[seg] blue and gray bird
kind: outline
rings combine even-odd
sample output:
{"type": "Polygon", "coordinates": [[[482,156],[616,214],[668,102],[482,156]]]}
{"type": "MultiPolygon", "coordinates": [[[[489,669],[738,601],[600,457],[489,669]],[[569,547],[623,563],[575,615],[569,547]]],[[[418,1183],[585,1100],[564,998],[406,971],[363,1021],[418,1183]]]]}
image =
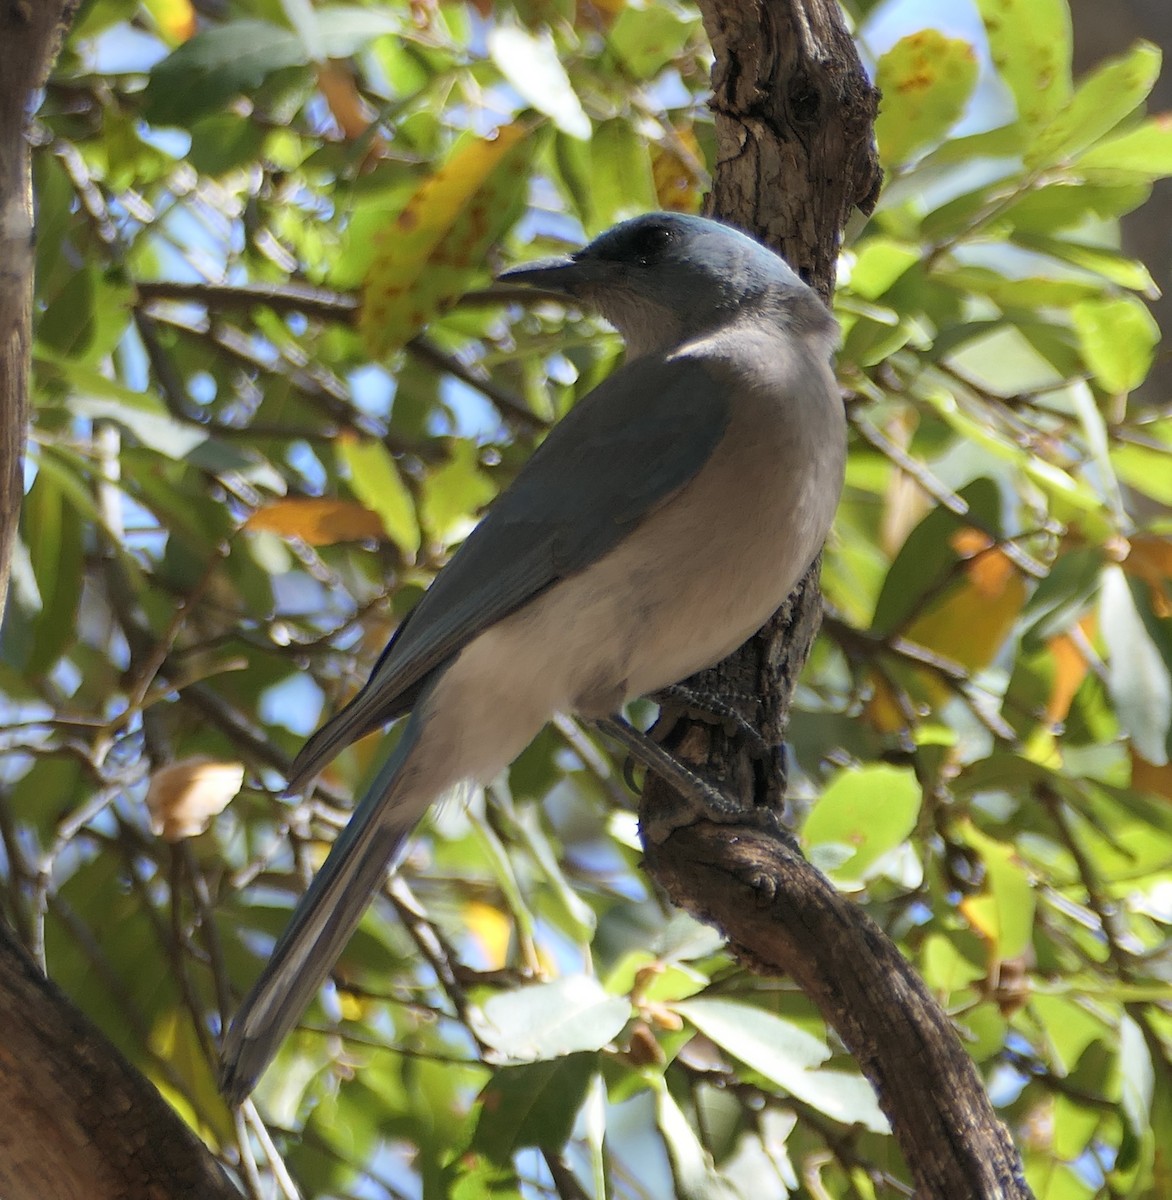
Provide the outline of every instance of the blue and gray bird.
{"type": "Polygon", "coordinates": [[[303,789],[348,744],[410,711],[409,723],[298,907],[224,1040],[222,1087],[236,1101],[246,1095],[326,978],[412,830],[430,805],[462,783],[492,781],[558,712],[600,719],[617,713],[625,701],[663,689],[726,657],[767,621],[816,557],[829,531],[844,479],[845,413],[830,365],[838,328],[824,304],[778,256],[738,231],[704,218],[659,212],[621,223],[575,254],[507,271],[501,279],[555,292],[599,311],[625,338],[628,361],[559,423],[441,572],[400,627],[357,696],[309,739],[293,765],[289,790],[303,789]]]}

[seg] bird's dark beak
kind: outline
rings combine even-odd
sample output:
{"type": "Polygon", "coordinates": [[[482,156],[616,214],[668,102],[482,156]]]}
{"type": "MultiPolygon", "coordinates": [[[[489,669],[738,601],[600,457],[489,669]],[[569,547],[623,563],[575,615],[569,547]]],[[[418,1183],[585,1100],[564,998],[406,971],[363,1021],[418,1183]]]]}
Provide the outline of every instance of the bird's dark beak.
{"type": "Polygon", "coordinates": [[[583,286],[596,281],[600,276],[600,264],[596,261],[582,256],[567,256],[541,260],[504,271],[497,278],[502,283],[519,284],[554,293],[575,296],[583,286]]]}

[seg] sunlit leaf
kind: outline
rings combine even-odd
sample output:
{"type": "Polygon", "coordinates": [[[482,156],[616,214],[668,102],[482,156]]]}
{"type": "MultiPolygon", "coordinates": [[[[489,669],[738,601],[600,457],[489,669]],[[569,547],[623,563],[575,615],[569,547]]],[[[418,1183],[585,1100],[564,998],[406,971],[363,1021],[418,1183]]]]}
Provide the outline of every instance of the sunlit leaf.
{"type": "Polygon", "coordinates": [[[704,1148],[683,1113],[663,1082],[658,1080],[654,1088],[656,1100],[656,1120],[668,1152],[675,1186],[675,1194],[682,1200],[738,1200],[738,1193],[715,1169],[711,1156],[704,1148]]]}
{"type": "Polygon", "coordinates": [[[825,789],[811,810],[802,829],[802,835],[808,854],[816,861],[823,846],[844,847],[850,856],[838,862],[827,872],[839,882],[858,884],[865,880],[876,862],[904,841],[914,828],[921,804],[921,788],[910,770],[878,765],[870,765],[861,769],[841,771],[825,789]]]}
{"type": "Polygon", "coordinates": [[[344,437],[340,442],[340,450],[349,468],[351,488],[366,509],[379,515],[387,536],[399,546],[410,561],[420,547],[421,537],[413,497],[405,484],[393,458],[382,443],[375,440],[361,441],[344,437]]]}
{"type": "Polygon", "coordinates": [[[1080,157],[1079,166],[1082,171],[1124,172],[1148,179],[1155,179],[1172,173],[1172,115],[1160,114],[1131,130],[1116,137],[1102,140],[1080,157]]]}
{"type": "Polygon", "coordinates": [[[1026,163],[1034,167],[1047,165],[1062,158],[1072,156],[1099,140],[1142,103],[1152,88],[1160,68],[1160,53],[1154,46],[1141,42],[1125,56],[1105,62],[1080,83],[1069,104],[1056,114],[1050,123],[1038,132],[1027,148],[1026,163]]]}
{"type": "Polygon", "coordinates": [[[1072,33],[1068,5],[1061,0],[978,0],[977,5],[984,22],[993,62],[1016,100],[1020,119],[1026,126],[1038,126],[1068,101],[1072,91],[1071,74],[1072,33]]]}
{"type": "Polygon", "coordinates": [[[1083,301],[1072,308],[1072,317],[1083,354],[1096,379],[1106,391],[1115,394],[1126,393],[1138,387],[1146,377],[1161,339],[1159,328],[1147,307],[1132,296],[1083,301]]]}
{"type": "Polygon", "coordinates": [[[973,46],[962,39],[950,38],[934,29],[925,29],[906,36],[879,59],[876,82],[884,97],[875,128],[881,159],[886,167],[898,166],[943,137],[964,111],[976,82],[978,70],[977,56],[973,46]]]}
{"type": "Polygon", "coordinates": [[[539,1060],[556,1058],[582,1051],[599,1050],[619,1033],[630,1017],[630,1006],[623,998],[608,994],[592,976],[572,975],[547,983],[532,985],[494,994],[483,1006],[482,1017],[476,1022],[479,1035],[488,1044],[514,1060],[539,1060]]]}
{"type": "Polygon", "coordinates": [[[608,34],[608,43],[625,67],[635,78],[644,79],[655,75],[675,58],[696,26],[694,21],[673,7],[650,4],[640,6],[625,4],[608,34]]]}
{"type": "Polygon", "coordinates": [[[547,32],[537,35],[517,25],[497,23],[489,32],[487,41],[490,55],[506,79],[523,99],[550,118],[559,129],[573,137],[586,140],[591,134],[591,123],[583,109],[560,59],[552,38],[547,32]]]}
{"type": "Polygon", "coordinates": [[[966,899],[960,906],[976,929],[993,945],[997,961],[1013,959],[1025,952],[1032,939],[1035,908],[1035,895],[1029,876],[1013,846],[1001,843],[985,835],[970,822],[963,825],[964,840],[979,853],[985,866],[987,885],[983,895],[966,899]]]}
{"type": "Polygon", "coordinates": [[[788,1092],[847,1125],[857,1122],[877,1132],[889,1128],[869,1085],[861,1077],[825,1069],[815,1070],[831,1053],[824,1043],[795,1025],[767,1011],[733,1001],[709,997],[696,997],[671,1006],[695,1027],[735,1057],[788,1092]]]}

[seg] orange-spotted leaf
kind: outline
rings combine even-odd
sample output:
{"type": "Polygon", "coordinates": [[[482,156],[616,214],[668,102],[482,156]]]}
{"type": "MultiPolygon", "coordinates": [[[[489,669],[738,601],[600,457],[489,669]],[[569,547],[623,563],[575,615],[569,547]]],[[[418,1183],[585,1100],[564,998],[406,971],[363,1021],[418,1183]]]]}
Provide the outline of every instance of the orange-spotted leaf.
{"type": "Polygon", "coordinates": [[[325,498],[289,498],[280,500],[257,511],[246,520],[243,528],[256,532],[271,532],[287,538],[297,538],[312,546],[327,545],[350,541],[382,539],[385,535],[384,523],[378,514],[357,503],[325,498]]]}
{"type": "Polygon", "coordinates": [[[527,187],[531,129],[519,123],[501,128],[492,140],[475,138],[463,142],[443,166],[423,182],[396,217],[374,235],[374,250],[365,281],[359,328],[370,355],[381,357],[402,346],[435,316],[446,310],[465,290],[470,280],[483,269],[485,255],[494,242],[508,229],[518,213],[527,187]]]}
{"type": "Polygon", "coordinates": [[[978,62],[975,48],[967,41],[948,37],[935,29],[924,29],[903,38],[879,60],[877,79],[883,98],[875,128],[882,164],[887,168],[900,165],[943,138],[963,113],[977,80],[978,62]]]}

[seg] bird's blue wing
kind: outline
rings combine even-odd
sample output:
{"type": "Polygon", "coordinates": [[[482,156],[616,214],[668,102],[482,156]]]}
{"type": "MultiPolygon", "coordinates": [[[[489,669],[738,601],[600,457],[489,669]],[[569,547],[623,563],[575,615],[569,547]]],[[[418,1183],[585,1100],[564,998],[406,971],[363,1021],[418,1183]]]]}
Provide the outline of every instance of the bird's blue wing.
{"type": "Polygon", "coordinates": [[[638,359],[619,370],[578,404],[556,427],[438,576],[409,615],[355,698],[307,741],[292,768],[290,791],[309,781],[344,746],[408,710],[425,680],[479,633],[552,584],[600,559],[648,514],[698,472],[721,440],[730,415],[727,379],[720,381],[696,358],[670,360],[638,359]]]}

